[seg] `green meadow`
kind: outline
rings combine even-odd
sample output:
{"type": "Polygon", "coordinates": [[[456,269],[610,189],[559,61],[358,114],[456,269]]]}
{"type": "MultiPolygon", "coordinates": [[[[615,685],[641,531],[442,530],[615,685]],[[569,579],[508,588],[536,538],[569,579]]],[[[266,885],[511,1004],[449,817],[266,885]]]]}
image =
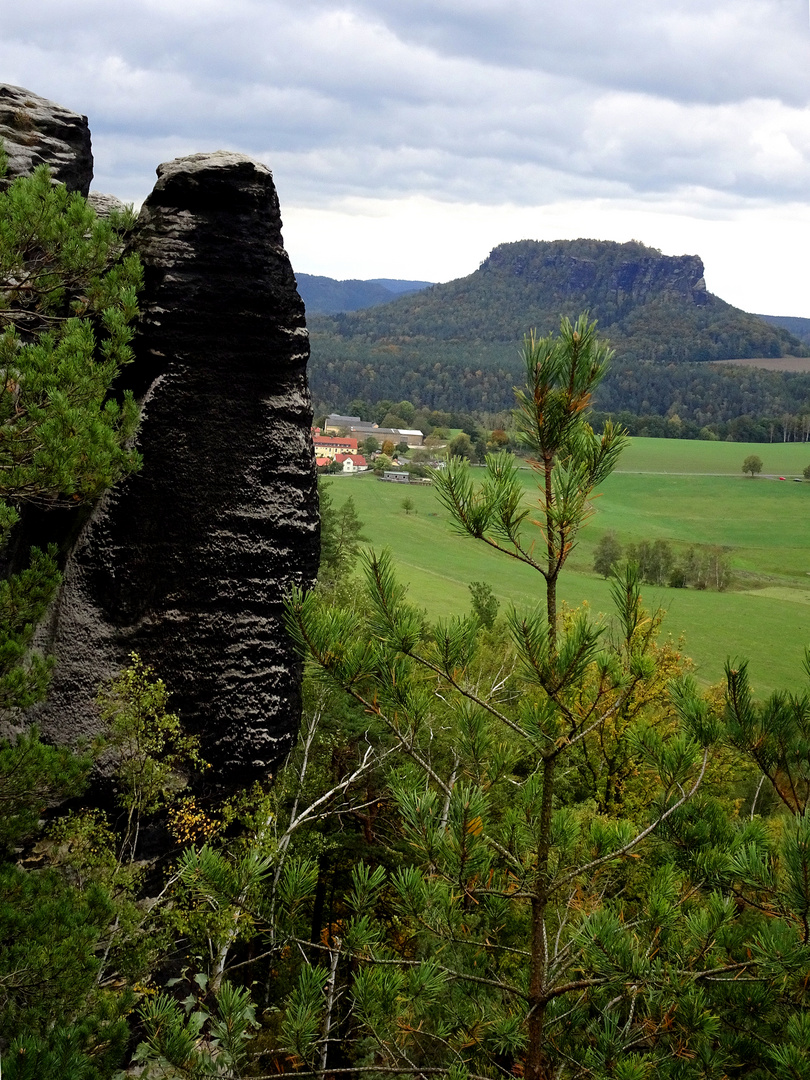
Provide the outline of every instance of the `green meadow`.
{"type": "Polygon", "coordinates": [[[752,444],[692,440],[632,438],[620,461],[618,472],[651,472],[699,474],[724,474],[740,478],[743,459],[750,454],[756,454],[763,462],[763,475],[802,476],[802,471],[810,462],[810,443],[781,442],[752,444]]]}
{"type": "MultiPolygon", "coordinates": [[[[665,610],[664,633],[683,640],[683,651],[695,661],[697,677],[706,685],[721,680],[725,658],[749,658],[752,680],[759,695],[781,688],[796,690],[803,684],[802,659],[804,645],[810,643],[810,482],[790,482],[810,461],[810,444],[749,444],[633,438],[616,472],[602,488],[561,581],[560,595],[571,607],[587,602],[595,612],[610,612],[609,584],[591,570],[594,546],[605,531],[613,530],[622,544],[664,538],[679,552],[697,543],[724,547],[734,572],[734,584],[725,592],[645,587],[645,604],[665,610]],[[742,460],[752,452],[763,459],[763,475],[752,479],[741,474],[742,460]],[[784,482],[769,476],[787,476],[784,482]]],[[[469,609],[469,581],[488,581],[502,605],[527,606],[543,598],[543,578],[523,565],[453,531],[448,515],[429,486],[388,484],[367,475],[331,478],[336,503],[351,493],[373,547],[391,547],[411,600],[435,618],[469,609]],[[414,512],[407,515],[401,504],[406,495],[414,501],[414,512]]],[[[529,500],[535,482],[529,468],[522,471],[529,500]]]]}

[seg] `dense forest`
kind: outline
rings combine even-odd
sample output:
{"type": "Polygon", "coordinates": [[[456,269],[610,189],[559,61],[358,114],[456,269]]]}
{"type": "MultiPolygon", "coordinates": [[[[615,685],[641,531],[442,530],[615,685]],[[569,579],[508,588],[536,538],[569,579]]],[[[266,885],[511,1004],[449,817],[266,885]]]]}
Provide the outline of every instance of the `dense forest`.
{"type": "Polygon", "coordinates": [[[430,282],[389,279],[365,280],[336,280],[328,277],[298,273],[296,277],[299,292],[309,314],[335,314],[341,312],[352,311],[389,302],[402,294],[416,291],[430,286],[430,282]]]}
{"type": "Polygon", "coordinates": [[[624,245],[593,241],[523,242],[498,246],[474,274],[366,310],[330,317],[309,317],[312,346],[311,383],[317,411],[344,410],[353,399],[407,401],[433,410],[499,411],[510,406],[514,386],[521,376],[518,346],[529,329],[544,334],[558,326],[560,317],[588,310],[617,354],[613,368],[595,394],[595,406],[604,412],[677,417],[700,428],[745,416],[773,418],[810,410],[810,375],[708,365],[706,361],[810,354],[809,348],[785,330],[732,307],[705,290],[702,265],[697,257],[667,258],[635,241],[624,245]]]}
{"type": "MultiPolygon", "coordinates": [[[[312,331],[312,389],[316,414],[334,411],[358,414],[351,402],[409,401],[429,409],[450,412],[496,412],[509,408],[514,388],[521,376],[518,349],[516,343],[462,346],[455,344],[404,345],[347,341],[333,356],[326,355],[335,343],[326,343],[317,330],[312,331]]],[[[706,426],[719,425],[745,416],[764,422],[761,438],[768,441],[771,421],[810,412],[810,373],[767,371],[753,367],[693,364],[620,363],[618,359],[594,395],[595,408],[601,412],[662,419],[675,415],[692,426],[681,431],[685,438],[706,426]]],[[[775,438],[782,438],[781,428],[777,427],[775,438]]]]}

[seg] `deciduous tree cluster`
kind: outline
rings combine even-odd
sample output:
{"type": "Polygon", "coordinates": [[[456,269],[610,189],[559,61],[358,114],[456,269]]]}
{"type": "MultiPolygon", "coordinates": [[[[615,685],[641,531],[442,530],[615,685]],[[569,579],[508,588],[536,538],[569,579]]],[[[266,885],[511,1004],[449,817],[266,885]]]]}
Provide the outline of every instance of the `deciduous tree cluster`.
{"type": "Polygon", "coordinates": [[[623,546],[611,530],[601,536],[594,549],[593,570],[609,579],[623,559],[636,565],[641,582],[660,587],[710,589],[722,591],[728,587],[732,579],[728,550],[714,545],[691,546],[677,554],[669,541],[662,539],[651,541],[645,540],[623,546]]]}

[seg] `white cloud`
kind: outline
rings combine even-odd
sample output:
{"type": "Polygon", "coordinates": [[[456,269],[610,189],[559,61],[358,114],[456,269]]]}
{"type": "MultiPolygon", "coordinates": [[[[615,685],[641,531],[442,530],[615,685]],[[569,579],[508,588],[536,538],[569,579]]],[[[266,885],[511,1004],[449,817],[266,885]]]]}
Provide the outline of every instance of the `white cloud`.
{"type": "MultiPolygon", "coordinates": [[[[786,297],[802,271],[792,265],[788,221],[806,222],[803,199],[810,188],[810,36],[806,0],[626,0],[621,6],[597,0],[370,0],[131,0],[125,5],[94,0],[33,0],[15,5],[4,3],[0,66],[5,78],[88,114],[93,129],[97,187],[136,201],[148,194],[158,162],[183,153],[218,148],[241,150],[268,163],[276,175],[284,212],[311,263],[298,268],[342,276],[392,276],[407,264],[407,277],[438,278],[471,270],[496,242],[534,235],[591,235],[627,240],[626,222],[638,238],[656,245],[658,236],[688,239],[706,259],[711,287],[724,294],[712,275],[710,253],[726,245],[740,265],[743,236],[764,254],[750,270],[763,292],[778,279],[786,297]],[[348,243],[356,270],[341,274],[348,243]],[[588,220],[590,229],[571,233],[575,220],[588,220]]],[[[807,237],[800,224],[792,237],[807,237]]]]}
{"type": "Polygon", "coordinates": [[[810,316],[807,282],[807,252],[810,248],[810,207],[805,204],[786,204],[778,214],[770,208],[756,209],[727,205],[716,216],[694,217],[691,200],[686,195],[682,201],[590,200],[559,202],[532,209],[510,205],[447,204],[420,197],[397,200],[348,199],[333,209],[303,209],[289,206],[284,214],[284,239],[295,270],[347,279],[383,276],[444,281],[472,273],[496,244],[518,240],[590,237],[623,242],[636,237],[670,255],[699,254],[704,260],[708,288],[744,310],[810,316]]]}

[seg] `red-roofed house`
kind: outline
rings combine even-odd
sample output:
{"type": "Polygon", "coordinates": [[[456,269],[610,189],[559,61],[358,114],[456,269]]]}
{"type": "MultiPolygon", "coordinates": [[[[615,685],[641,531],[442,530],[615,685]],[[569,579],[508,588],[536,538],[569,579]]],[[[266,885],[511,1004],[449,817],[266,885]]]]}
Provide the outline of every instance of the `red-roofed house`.
{"type": "Polygon", "coordinates": [[[358,445],[357,438],[335,436],[329,436],[313,433],[313,440],[316,457],[328,457],[333,460],[338,454],[357,454],[358,445]]]}
{"type": "Polygon", "coordinates": [[[352,473],[362,471],[367,471],[368,467],[365,457],[359,454],[337,454],[334,459],[336,463],[342,464],[344,473],[352,473]]]}

